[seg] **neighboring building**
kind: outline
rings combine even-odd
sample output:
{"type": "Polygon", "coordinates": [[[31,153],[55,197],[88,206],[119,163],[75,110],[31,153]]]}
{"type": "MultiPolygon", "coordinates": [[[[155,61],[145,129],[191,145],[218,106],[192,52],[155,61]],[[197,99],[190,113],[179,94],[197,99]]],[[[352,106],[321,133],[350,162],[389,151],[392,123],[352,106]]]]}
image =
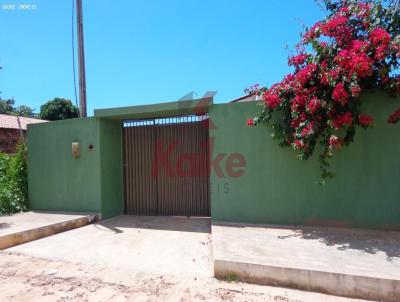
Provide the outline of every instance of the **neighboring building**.
{"type": "Polygon", "coordinates": [[[243,96],[239,98],[235,99],[229,102],[244,102],[253,101],[257,101],[262,99],[263,98],[256,94],[250,94],[243,96]]]}
{"type": "Polygon", "coordinates": [[[21,135],[26,136],[27,124],[40,123],[46,122],[48,121],[32,118],[2,114],[0,114],[0,152],[13,153],[21,135]]]}

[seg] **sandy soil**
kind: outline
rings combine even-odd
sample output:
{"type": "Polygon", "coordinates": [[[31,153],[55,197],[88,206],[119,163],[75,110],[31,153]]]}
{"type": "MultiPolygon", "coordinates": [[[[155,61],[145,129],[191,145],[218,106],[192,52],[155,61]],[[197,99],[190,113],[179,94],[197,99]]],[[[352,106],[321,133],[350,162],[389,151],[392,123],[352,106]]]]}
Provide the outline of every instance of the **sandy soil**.
{"type": "Polygon", "coordinates": [[[68,262],[43,259],[19,254],[0,251],[0,301],[38,301],[42,302],[51,301],[158,301],[263,301],[286,302],[324,302],[361,301],[320,294],[274,287],[261,286],[234,282],[221,281],[213,278],[184,278],[178,279],[173,276],[136,273],[128,270],[114,269],[68,262]]]}

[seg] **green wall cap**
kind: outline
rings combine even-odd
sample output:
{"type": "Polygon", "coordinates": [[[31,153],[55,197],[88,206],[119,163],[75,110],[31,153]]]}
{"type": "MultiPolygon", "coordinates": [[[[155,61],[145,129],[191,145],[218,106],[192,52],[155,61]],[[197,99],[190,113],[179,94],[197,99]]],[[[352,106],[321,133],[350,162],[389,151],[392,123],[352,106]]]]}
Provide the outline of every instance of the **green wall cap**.
{"type": "Polygon", "coordinates": [[[146,105],[142,105],[116,108],[102,109],[94,109],[94,116],[100,118],[105,118],[121,120],[130,119],[152,118],[157,117],[162,117],[178,115],[189,115],[191,114],[208,112],[209,107],[213,104],[213,98],[202,98],[204,99],[189,100],[170,102],[146,105]]]}

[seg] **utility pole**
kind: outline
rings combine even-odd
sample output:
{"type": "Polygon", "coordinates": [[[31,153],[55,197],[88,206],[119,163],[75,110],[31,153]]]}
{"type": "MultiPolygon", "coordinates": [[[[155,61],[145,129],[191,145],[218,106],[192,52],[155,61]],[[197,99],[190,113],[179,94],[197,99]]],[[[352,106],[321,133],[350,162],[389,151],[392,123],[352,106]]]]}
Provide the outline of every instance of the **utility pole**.
{"type": "Polygon", "coordinates": [[[77,24],[78,51],[79,75],[79,109],[80,117],[87,117],[86,100],[86,86],[85,67],[84,44],[83,27],[82,4],[82,0],[76,0],[77,24]]]}

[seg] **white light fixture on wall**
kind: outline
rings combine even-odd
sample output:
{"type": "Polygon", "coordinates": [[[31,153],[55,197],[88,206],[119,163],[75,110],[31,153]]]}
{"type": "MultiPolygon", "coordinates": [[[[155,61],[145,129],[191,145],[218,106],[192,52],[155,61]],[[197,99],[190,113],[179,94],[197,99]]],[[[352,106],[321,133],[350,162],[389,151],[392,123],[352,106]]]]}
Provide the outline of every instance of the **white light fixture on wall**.
{"type": "Polygon", "coordinates": [[[72,154],[74,158],[78,158],[80,155],[80,146],[79,142],[72,142],[72,154]]]}

